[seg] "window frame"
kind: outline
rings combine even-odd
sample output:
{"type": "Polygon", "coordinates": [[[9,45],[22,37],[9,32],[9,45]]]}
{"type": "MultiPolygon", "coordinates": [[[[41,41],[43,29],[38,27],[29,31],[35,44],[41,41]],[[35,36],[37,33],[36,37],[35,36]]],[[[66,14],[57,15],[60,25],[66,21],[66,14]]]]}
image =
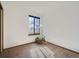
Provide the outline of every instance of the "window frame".
{"type": "Polygon", "coordinates": [[[29,36],[34,35],[40,35],[40,17],[29,15],[29,17],[33,17],[34,19],[34,33],[33,34],[31,33],[28,34],[29,36]],[[39,33],[36,33],[35,30],[35,19],[39,19],[39,33]]]}

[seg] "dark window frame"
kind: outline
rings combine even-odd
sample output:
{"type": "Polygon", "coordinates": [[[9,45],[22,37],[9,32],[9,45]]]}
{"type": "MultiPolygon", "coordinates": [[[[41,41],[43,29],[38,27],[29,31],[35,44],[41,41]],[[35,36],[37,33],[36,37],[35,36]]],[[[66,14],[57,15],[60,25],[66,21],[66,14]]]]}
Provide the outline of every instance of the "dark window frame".
{"type": "Polygon", "coordinates": [[[40,17],[29,15],[29,17],[33,17],[34,19],[34,33],[33,34],[29,33],[28,35],[30,36],[31,35],[40,35],[40,27],[39,29],[39,33],[36,33],[35,30],[35,19],[39,19],[39,28],[40,26],[40,17]]]}

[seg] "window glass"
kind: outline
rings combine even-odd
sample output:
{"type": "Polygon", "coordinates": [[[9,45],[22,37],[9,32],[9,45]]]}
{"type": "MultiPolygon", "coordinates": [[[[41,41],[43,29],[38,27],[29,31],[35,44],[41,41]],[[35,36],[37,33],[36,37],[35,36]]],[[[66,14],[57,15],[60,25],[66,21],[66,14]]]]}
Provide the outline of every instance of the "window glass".
{"type": "Polygon", "coordinates": [[[29,34],[36,34],[40,33],[40,18],[35,16],[29,16],[29,34]]]}

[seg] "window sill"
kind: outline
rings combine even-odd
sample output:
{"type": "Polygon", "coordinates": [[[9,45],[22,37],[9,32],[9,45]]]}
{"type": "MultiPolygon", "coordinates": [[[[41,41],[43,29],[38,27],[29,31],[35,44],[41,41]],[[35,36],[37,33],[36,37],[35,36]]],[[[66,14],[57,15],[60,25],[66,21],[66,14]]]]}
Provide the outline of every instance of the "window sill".
{"type": "Polygon", "coordinates": [[[27,34],[30,36],[36,35],[40,35],[40,33],[36,33],[32,34],[27,34]]]}

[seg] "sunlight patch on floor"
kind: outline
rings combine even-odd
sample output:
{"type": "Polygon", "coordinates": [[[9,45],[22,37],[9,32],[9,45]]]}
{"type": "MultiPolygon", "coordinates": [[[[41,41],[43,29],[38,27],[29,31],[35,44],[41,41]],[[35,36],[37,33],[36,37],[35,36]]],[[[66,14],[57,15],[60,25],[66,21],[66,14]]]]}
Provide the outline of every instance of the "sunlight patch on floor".
{"type": "Polygon", "coordinates": [[[39,46],[35,48],[32,48],[30,51],[30,53],[32,58],[55,58],[54,54],[55,53],[48,48],[49,47],[43,46],[39,46]]]}

